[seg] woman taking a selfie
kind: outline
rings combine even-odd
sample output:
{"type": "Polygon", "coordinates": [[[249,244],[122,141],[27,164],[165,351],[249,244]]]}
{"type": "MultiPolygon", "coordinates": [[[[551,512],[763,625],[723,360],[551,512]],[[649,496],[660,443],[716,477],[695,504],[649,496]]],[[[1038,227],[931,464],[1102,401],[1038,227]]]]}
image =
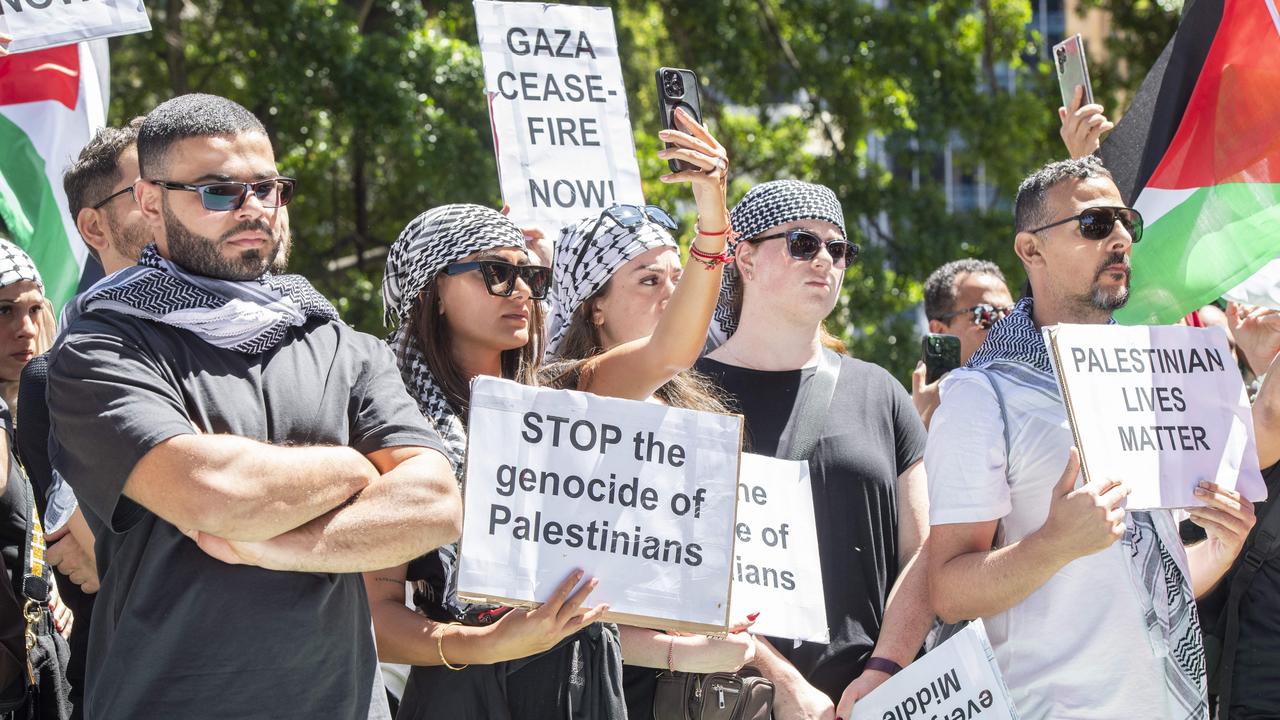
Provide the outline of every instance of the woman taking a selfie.
{"type": "MultiPolygon", "coordinates": [[[[365,574],[381,660],[413,664],[398,718],[625,718],[617,627],[597,621],[609,606],[583,607],[597,584],[576,572],[564,581],[546,604],[531,610],[465,604],[456,595],[457,547],[451,545],[405,566],[365,574]],[[414,583],[417,614],[403,605],[406,579],[414,583]]],[[[545,339],[542,303],[550,287],[551,269],[531,264],[521,231],[501,214],[475,205],[451,205],[428,211],[409,223],[389,252],[383,289],[388,315],[401,323],[391,339],[407,387],[443,438],[460,479],[464,470],[470,380],[484,374],[536,385],[545,339]]],[[[649,337],[636,339],[592,360],[582,368],[579,388],[599,394],[643,400],[697,359],[718,291],[720,267],[681,283],[670,303],[676,312],[649,337]]],[[[676,145],[663,156],[677,156],[699,168],[663,177],[664,182],[692,182],[704,222],[728,224],[723,194],[725,153],[703,129],[685,118],[684,131],[664,131],[663,139],[676,145]]],[[[710,256],[723,253],[726,234],[698,238],[695,244],[710,256]]]]}

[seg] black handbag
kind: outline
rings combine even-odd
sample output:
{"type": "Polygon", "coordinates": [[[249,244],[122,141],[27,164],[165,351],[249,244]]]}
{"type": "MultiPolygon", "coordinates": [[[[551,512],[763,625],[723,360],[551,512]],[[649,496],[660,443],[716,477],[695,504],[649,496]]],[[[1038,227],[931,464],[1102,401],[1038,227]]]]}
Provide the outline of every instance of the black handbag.
{"type": "Polygon", "coordinates": [[[739,673],[716,672],[704,675],[680,672],[663,672],[658,676],[653,707],[653,720],[770,720],[775,686],[769,681],[745,668],[739,673]]]}

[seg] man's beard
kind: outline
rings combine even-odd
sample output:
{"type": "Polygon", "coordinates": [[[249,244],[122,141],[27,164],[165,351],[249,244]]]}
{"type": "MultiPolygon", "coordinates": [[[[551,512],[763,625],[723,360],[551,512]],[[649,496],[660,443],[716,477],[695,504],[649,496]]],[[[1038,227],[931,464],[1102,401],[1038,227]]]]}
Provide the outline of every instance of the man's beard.
{"type": "Polygon", "coordinates": [[[132,263],[136,263],[140,257],[143,249],[154,241],[149,227],[139,219],[130,224],[118,224],[114,214],[108,214],[107,222],[112,234],[112,249],[123,258],[132,263]]]}
{"type": "Polygon", "coordinates": [[[170,260],[193,274],[226,280],[241,281],[256,279],[272,268],[282,247],[281,239],[273,234],[271,226],[264,220],[241,222],[216,240],[193,233],[174,216],[166,201],[162,210],[165,221],[165,230],[170,260]],[[268,246],[243,251],[237,259],[228,260],[220,254],[219,249],[222,244],[235,235],[247,231],[260,231],[270,238],[268,246]]]}
{"type": "Polygon", "coordinates": [[[1081,300],[1091,309],[1103,311],[1110,313],[1123,307],[1129,298],[1129,283],[1130,273],[1126,256],[1122,253],[1113,253],[1101,263],[1093,281],[1089,295],[1081,300]],[[1108,289],[1101,287],[1100,281],[1103,274],[1114,271],[1107,270],[1111,265],[1124,264],[1126,268],[1125,275],[1125,284],[1116,288],[1108,289]]]}

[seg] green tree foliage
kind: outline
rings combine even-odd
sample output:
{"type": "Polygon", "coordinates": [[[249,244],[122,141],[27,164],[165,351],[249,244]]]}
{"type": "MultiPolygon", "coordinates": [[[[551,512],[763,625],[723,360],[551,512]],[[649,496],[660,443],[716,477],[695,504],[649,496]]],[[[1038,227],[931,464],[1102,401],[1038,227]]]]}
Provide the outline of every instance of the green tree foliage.
{"type": "MultiPolygon", "coordinates": [[[[706,0],[624,0],[613,4],[647,199],[678,210],[689,230],[693,221],[687,188],[661,185],[653,72],[660,65],[691,67],[702,77],[704,110],[734,163],[733,200],[755,182],[782,177],[809,179],[833,187],[843,202],[850,233],[863,247],[863,260],[849,271],[830,329],[849,340],[855,355],[883,364],[905,380],[919,353],[913,312],[924,276],[940,263],[965,255],[993,258],[1019,283],[1022,275],[1011,252],[1009,205],[1018,180],[1030,169],[1063,153],[1056,136],[1055,89],[1026,26],[1031,14],[1026,0],[706,0]],[[983,209],[948,211],[941,170],[947,146],[956,171],[983,176],[995,188],[983,209]]],[[[179,92],[201,91],[227,95],[253,110],[270,126],[282,170],[300,178],[299,196],[290,208],[294,242],[290,264],[333,298],[346,319],[362,329],[381,333],[380,285],[384,250],[413,216],[440,203],[463,201],[500,206],[471,2],[374,2],[370,0],[158,1],[152,5],[153,33],[113,39],[111,122],[122,122],[179,92]]]]}

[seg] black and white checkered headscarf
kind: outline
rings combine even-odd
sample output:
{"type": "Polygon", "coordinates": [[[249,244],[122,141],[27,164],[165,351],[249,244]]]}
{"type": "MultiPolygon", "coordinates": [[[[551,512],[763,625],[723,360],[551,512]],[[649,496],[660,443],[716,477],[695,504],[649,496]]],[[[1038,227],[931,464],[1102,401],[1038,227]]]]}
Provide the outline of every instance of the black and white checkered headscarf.
{"type": "Polygon", "coordinates": [[[389,251],[383,285],[385,315],[389,324],[394,318],[400,325],[388,340],[395,352],[404,381],[425,417],[432,422],[445,444],[457,477],[462,477],[466,443],[464,425],[433,376],[408,321],[421,293],[445,266],[473,253],[503,247],[527,248],[520,229],[502,214],[489,208],[471,204],[451,204],[424,212],[407,225],[389,251]]]}
{"type": "MultiPolygon", "coordinates": [[[[731,225],[742,243],[774,227],[795,221],[809,219],[827,221],[839,227],[842,233],[847,235],[841,206],[833,191],[822,185],[787,179],[767,182],[750,189],[730,213],[731,225]]],[[[708,335],[707,351],[724,343],[737,330],[737,320],[732,316],[735,298],[740,289],[736,266],[728,264],[723,273],[721,290],[708,335]]]]}
{"type": "Polygon", "coordinates": [[[560,344],[568,329],[574,312],[588,299],[597,293],[621,267],[634,258],[656,247],[679,247],[667,229],[647,219],[638,227],[628,229],[617,224],[612,218],[594,215],[563,228],[556,246],[547,353],[549,357],[558,354],[560,344]],[[599,220],[599,227],[588,242],[587,236],[599,220]]]}
{"type": "Polygon", "coordinates": [[[18,246],[4,239],[0,239],[0,287],[7,287],[21,281],[30,281],[35,283],[43,293],[44,289],[43,281],[34,262],[29,255],[18,246]]]}

